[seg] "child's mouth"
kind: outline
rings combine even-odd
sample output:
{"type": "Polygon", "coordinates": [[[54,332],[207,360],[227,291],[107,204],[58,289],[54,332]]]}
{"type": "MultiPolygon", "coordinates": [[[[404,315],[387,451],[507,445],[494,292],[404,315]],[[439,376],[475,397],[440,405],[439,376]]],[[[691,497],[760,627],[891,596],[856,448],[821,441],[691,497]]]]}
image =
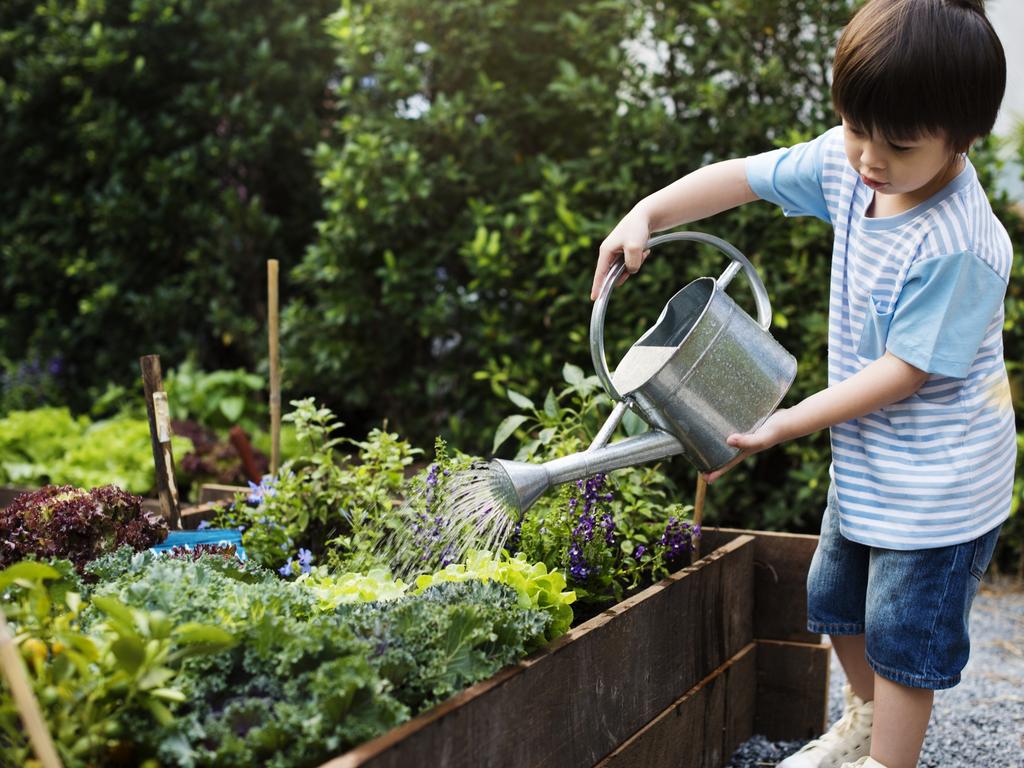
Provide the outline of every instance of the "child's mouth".
{"type": "Polygon", "coordinates": [[[864,184],[869,187],[875,190],[879,190],[889,185],[887,182],[882,182],[876,181],[866,176],[861,175],[861,179],[864,184]]]}

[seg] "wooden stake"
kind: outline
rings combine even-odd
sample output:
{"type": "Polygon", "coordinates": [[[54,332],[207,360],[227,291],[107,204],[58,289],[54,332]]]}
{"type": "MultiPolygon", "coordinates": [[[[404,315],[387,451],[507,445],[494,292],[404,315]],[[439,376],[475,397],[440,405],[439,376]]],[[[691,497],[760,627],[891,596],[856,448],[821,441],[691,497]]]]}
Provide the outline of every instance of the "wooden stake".
{"type": "Polygon", "coordinates": [[[157,480],[157,489],[163,515],[168,519],[170,529],[180,531],[180,510],[174,474],[168,399],[163,387],[160,361],[158,355],[149,355],[140,358],[140,363],[157,480]]]}
{"type": "Polygon", "coordinates": [[[261,482],[261,477],[254,458],[250,442],[243,429],[240,426],[236,425],[229,430],[229,437],[230,441],[240,458],[244,472],[248,480],[257,484],[261,482]]]}
{"type": "MultiPolygon", "coordinates": [[[[702,524],[703,511],[707,488],[707,484],[703,474],[698,471],[693,516],[693,524],[695,528],[699,528],[702,524]]],[[[692,545],[693,555],[693,561],[700,558],[700,537],[693,539],[692,545]]]]}
{"type": "Polygon", "coordinates": [[[38,760],[44,768],[62,768],[62,764],[39,705],[31,686],[27,673],[8,626],[4,612],[0,608],[0,668],[10,687],[15,704],[26,730],[30,744],[38,760]]]}
{"type": "Polygon", "coordinates": [[[268,305],[269,358],[270,394],[269,400],[271,424],[271,451],[270,472],[275,476],[280,466],[280,439],[281,417],[279,347],[278,260],[272,259],[267,261],[268,305]]]}

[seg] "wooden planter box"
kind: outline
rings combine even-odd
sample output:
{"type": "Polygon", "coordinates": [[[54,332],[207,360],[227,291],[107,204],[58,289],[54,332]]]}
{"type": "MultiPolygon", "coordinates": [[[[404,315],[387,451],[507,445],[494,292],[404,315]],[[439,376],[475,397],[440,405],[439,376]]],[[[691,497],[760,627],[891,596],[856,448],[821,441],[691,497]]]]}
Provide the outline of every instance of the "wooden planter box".
{"type": "Polygon", "coordinates": [[[756,732],[773,739],[810,739],[826,728],[830,646],[806,631],[805,575],[818,537],[710,528],[703,533],[704,558],[578,626],[540,652],[453,697],[399,727],[324,764],[321,768],[440,766],[454,768],[490,766],[570,768],[596,766],[606,768],[675,766],[713,768],[724,765],[738,746],[756,732]]]}
{"type": "MultiPolygon", "coordinates": [[[[805,581],[817,536],[704,528],[700,560],[590,619],[532,656],[467,689],[408,722],[325,763],[321,768],[405,768],[409,766],[571,768],[597,766],[601,768],[718,768],[726,764],[737,747],[756,732],[772,739],[811,739],[827,727],[829,646],[806,630],[805,581]]],[[[199,506],[182,509],[182,526],[188,530],[216,513],[216,502],[232,498],[239,487],[203,486],[199,506]]]]}

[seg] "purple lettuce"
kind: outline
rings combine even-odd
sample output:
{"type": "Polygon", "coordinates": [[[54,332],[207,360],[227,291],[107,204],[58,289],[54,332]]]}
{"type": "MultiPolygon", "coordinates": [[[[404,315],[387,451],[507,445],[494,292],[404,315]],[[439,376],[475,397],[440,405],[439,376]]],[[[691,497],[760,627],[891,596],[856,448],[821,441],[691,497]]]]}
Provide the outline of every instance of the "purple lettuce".
{"type": "Polygon", "coordinates": [[[31,556],[39,558],[63,558],[71,561],[80,573],[88,562],[126,545],[137,551],[149,548],[166,538],[168,526],[161,516],[142,509],[142,498],[111,485],[87,491],[69,486],[49,486],[17,496],[9,506],[0,511],[0,569],[31,556]]]}

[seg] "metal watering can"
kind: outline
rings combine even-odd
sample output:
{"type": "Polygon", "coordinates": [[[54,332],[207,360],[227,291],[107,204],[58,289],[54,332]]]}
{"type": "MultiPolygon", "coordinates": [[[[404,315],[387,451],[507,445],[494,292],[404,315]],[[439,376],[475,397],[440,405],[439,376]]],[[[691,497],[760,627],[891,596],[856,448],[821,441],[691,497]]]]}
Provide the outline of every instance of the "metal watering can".
{"type": "Polygon", "coordinates": [[[728,435],[756,430],[777,407],[795,378],[797,362],[769,333],[771,310],[768,294],[755,268],[741,252],[724,240],[701,232],[678,232],[652,238],[645,247],[651,249],[666,242],[686,240],[711,244],[733,260],[719,278],[701,277],[682,288],[668,301],[656,323],[634,343],[612,377],[605,360],[604,321],[610,294],[625,267],[621,257],[607,274],[592,312],[590,331],[591,353],[596,373],[616,405],[587,450],[540,464],[496,459],[491,461],[500,497],[522,514],[551,486],[682,453],[702,472],[710,472],[727,464],[740,450],[725,443],[728,435]],[[726,288],[741,267],[747,275],[755,297],[758,318],[756,322],[726,294],[726,288]],[[628,408],[633,410],[652,427],[651,431],[613,443],[608,442],[628,408]]]}

